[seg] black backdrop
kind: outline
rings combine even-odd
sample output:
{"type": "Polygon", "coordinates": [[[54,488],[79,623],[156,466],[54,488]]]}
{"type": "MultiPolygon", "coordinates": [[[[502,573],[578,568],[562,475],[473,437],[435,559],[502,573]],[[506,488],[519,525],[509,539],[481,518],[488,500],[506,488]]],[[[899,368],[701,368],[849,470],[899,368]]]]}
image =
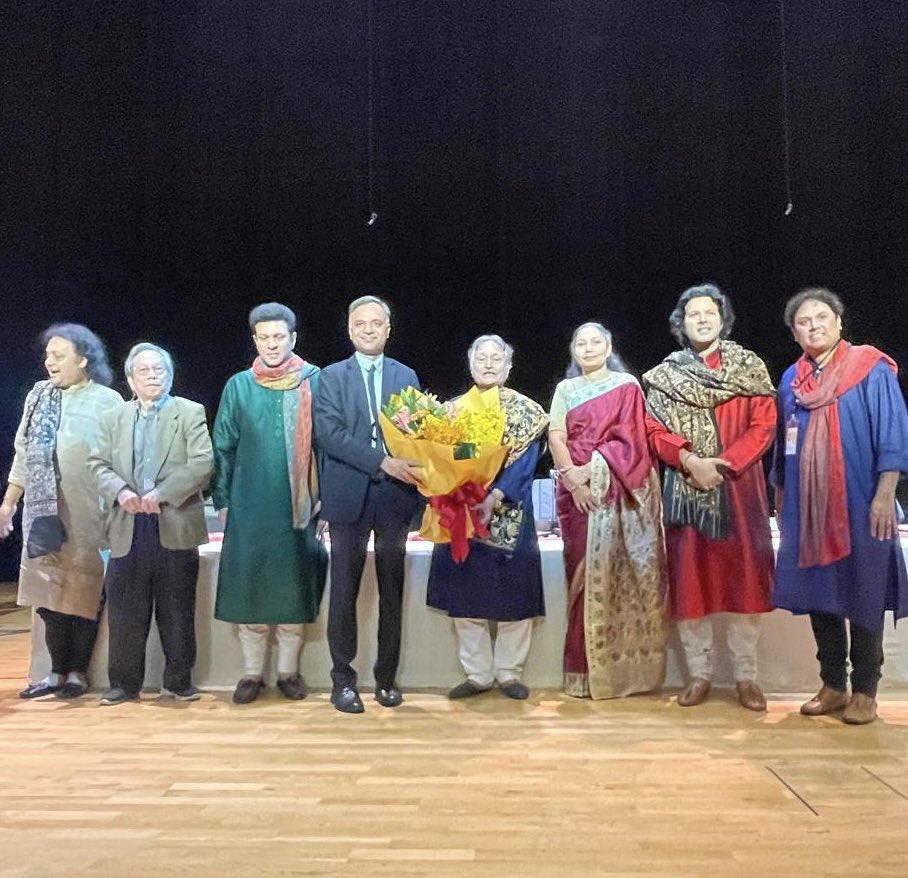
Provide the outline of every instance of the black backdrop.
{"type": "Polygon", "coordinates": [[[805,283],[828,283],[845,297],[851,337],[878,344],[908,363],[905,145],[908,141],[908,5],[898,0],[786,0],[793,213],[786,218],[779,4],[774,0],[269,0],[21,1],[0,11],[2,124],[0,464],[5,474],[24,392],[41,373],[34,337],[53,319],[84,321],[106,338],[116,367],[133,341],[151,338],[172,350],[178,365],[176,391],[204,402],[213,416],[224,379],[251,359],[245,313],[257,301],[280,298],[300,312],[302,353],[318,365],[346,356],[345,303],[364,290],[388,296],[395,310],[390,354],[410,363],[443,397],[465,386],[465,347],[478,332],[499,331],[518,347],[512,384],[545,402],[565,365],[571,326],[596,317],[614,329],[618,349],[638,374],[672,348],[665,318],[683,287],[708,277],[728,288],[740,317],[735,337],[764,354],[775,377],[797,353],[780,321],[785,297],[805,283]]]}

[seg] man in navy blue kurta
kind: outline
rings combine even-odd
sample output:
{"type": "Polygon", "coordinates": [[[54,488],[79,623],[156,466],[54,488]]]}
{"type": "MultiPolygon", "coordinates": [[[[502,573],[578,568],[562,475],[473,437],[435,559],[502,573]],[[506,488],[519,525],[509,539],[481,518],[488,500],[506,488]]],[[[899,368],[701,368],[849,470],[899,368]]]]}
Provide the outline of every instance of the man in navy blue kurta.
{"type": "Polygon", "coordinates": [[[503,386],[510,373],[513,348],[498,335],[483,335],[474,340],[467,354],[475,387],[481,391],[498,387],[500,405],[505,415],[504,442],[510,446],[509,456],[478,510],[481,521],[490,525],[490,537],[483,541],[473,538],[468,556],[462,562],[454,562],[449,544],[435,545],[427,588],[427,605],[450,613],[458,636],[459,656],[467,679],[449,691],[450,699],[466,698],[489,690],[496,681],[504,695],[525,700],[530,692],[520,679],[530,647],[534,617],[545,615],[541,563],[532,506],[532,489],[539,448],[548,419],[540,404],[503,386]],[[488,620],[497,621],[494,646],[488,620]]]}

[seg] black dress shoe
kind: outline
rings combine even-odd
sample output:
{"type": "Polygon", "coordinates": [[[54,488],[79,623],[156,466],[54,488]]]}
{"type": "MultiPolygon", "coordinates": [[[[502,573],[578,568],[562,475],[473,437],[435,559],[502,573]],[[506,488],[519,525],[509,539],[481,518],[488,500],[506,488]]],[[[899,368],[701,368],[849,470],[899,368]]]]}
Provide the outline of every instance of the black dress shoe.
{"type": "Polygon", "coordinates": [[[376,688],[374,695],[376,701],[383,707],[397,707],[403,702],[402,695],[399,689],[394,686],[387,688],[376,688]]]}
{"type": "Polygon", "coordinates": [[[277,681],[277,686],[281,693],[289,700],[304,700],[308,694],[305,684],[301,675],[297,674],[290,677],[279,677],[277,681]]]}
{"type": "Polygon", "coordinates": [[[337,710],[345,713],[356,714],[364,712],[364,707],[358,692],[355,688],[350,686],[333,690],[330,698],[331,702],[337,710]]]}
{"type": "Polygon", "coordinates": [[[83,681],[77,681],[69,680],[53,694],[56,698],[70,700],[78,698],[86,694],[88,690],[88,685],[87,680],[83,681]]]}
{"type": "Polygon", "coordinates": [[[19,693],[19,697],[23,699],[33,699],[42,697],[56,693],[63,685],[53,685],[44,679],[27,687],[19,693]]]}

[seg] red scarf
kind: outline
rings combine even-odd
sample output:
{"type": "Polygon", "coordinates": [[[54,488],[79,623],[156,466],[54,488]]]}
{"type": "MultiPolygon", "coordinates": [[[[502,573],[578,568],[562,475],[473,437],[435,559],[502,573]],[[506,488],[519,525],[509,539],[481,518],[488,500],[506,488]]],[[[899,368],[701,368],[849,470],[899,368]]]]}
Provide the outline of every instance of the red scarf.
{"type": "Polygon", "coordinates": [[[851,346],[843,341],[834,353],[829,364],[817,375],[814,361],[804,353],[796,363],[792,389],[798,405],[810,412],[799,461],[800,497],[800,525],[799,566],[803,568],[828,565],[849,555],[851,550],[844,467],[837,402],[839,397],[860,383],[881,359],[896,373],[898,368],[891,358],[872,346],[851,346]]]}

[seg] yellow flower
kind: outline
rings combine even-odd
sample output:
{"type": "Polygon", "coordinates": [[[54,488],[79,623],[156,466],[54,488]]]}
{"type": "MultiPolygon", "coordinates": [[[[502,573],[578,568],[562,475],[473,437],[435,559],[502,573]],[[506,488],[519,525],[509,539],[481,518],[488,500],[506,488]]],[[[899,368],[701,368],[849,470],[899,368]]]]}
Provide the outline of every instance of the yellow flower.
{"type": "Polygon", "coordinates": [[[443,444],[454,445],[467,441],[467,434],[464,426],[455,421],[450,421],[446,418],[433,414],[428,414],[422,421],[415,435],[419,438],[443,444]]]}
{"type": "Polygon", "coordinates": [[[489,408],[482,411],[460,411],[453,422],[463,429],[465,437],[462,441],[473,443],[477,445],[500,443],[504,425],[504,412],[500,409],[489,408]]]}

